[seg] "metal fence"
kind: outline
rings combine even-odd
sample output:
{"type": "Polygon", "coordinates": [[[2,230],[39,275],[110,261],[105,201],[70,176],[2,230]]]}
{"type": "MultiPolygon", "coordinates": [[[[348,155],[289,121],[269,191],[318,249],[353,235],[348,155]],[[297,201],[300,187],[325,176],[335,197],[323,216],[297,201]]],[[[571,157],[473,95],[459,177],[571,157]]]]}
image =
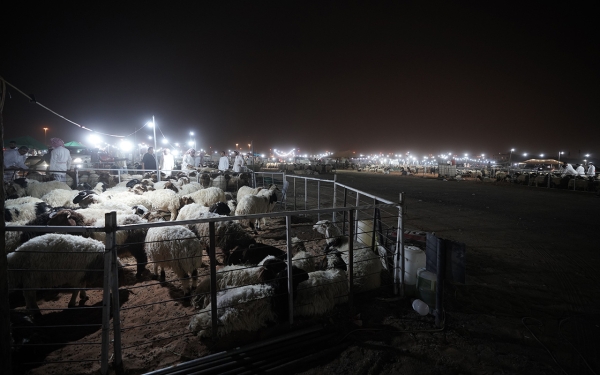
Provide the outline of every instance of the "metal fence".
{"type": "MultiPolygon", "coordinates": [[[[325,259],[321,237],[294,240],[294,233],[299,226],[311,226],[325,220],[339,229],[339,233],[331,238],[334,244],[339,239],[351,239],[341,254],[347,267],[343,283],[339,278],[311,286],[293,285],[297,277],[292,266],[273,277],[270,285],[285,285],[284,289],[274,289],[266,294],[267,304],[259,298],[244,300],[245,309],[252,309],[253,305],[267,306],[277,301],[282,308],[276,322],[292,324],[298,319],[306,320],[318,314],[295,299],[331,288],[330,299],[352,312],[354,308],[354,296],[361,292],[372,292],[371,285],[403,295],[404,279],[404,260],[402,207],[403,196],[399,194],[399,202],[391,202],[330,180],[322,180],[279,173],[253,173],[254,186],[277,185],[279,200],[271,213],[232,217],[216,217],[207,219],[117,226],[116,213],[106,214],[106,227],[60,227],[10,226],[6,231],[48,232],[82,234],[104,239],[105,249],[102,287],[69,288],[68,293],[82,289],[90,292],[92,306],[69,309],[55,301],[41,304],[42,319],[34,323],[13,324],[13,332],[21,332],[13,346],[17,353],[15,367],[23,371],[34,368],[50,371],[85,373],[99,370],[103,374],[108,373],[110,363],[116,368],[127,367],[127,358],[144,356],[181,339],[196,340],[196,335],[210,336],[214,342],[230,331],[223,311],[239,311],[241,302],[232,297],[237,292],[268,283],[259,277],[266,266],[234,266],[217,269],[217,263],[223,263],[226,255],[223,251],[224,234],[218,230],[232,220],[253,220],[267,218],[272,223],[284,223],[281,234],[273,247],[283,251],[286,264],[303,265],[317,264],[325,259]],[[161,241],[166,249],[177,248],[177,243],[188,241],[180,253],[171,252],[171,259],[152,258],[142,266],[150,269],[166,267],[168,271],[164,279],[140,281],[133,276],[138,263],[123,256],[135,246],[149,246],[148,237],[138,243],[124,240],[136,230],[148,231],[163,227],[167,235],[161,241]],[[250,275],[242,284],[221,285],[226,272],[250,275]],[[197,275],[184,269],[178,273],[169,261],[194,263],[201,265],[197,275]],[[174,235],[169,232],[176,225],[204,227],[196,233],[174,235]],[[81,355],[67,346],[97,346],[96,355],[81,355]],[[47,340],[51,332],[60,332],[58,341],[47,340]],[[33,348],[44,356],[29,356],[33,348]],[[190,302],[199,310],[183,309],[190,302]],[[131,298],[138,295],[153,296],[142,300],[131,298]],[[298,258],[292,258],[302,250],[311,249],[298,258]],[[168,299],[158,294],[167,287],[168,299]],[[190,330],[192,318],[200,323],[190,330]],[[185,288],[191,283],[191,295],[187,295],[185,288]],[[309,311],[308,315],[301,315],[301,311],[309,311]]],[[[11,285],[13,293],[30,289],[57,293],[65,290],[39,285],[21,288],[11,285]]],[[[11,302],[12,314],[21,315],[28,311],[19,300],[11,302]]],[[[52,269],[31,269],[26,272],[76,272],[65,266],[52,269]]],[[[24,271],[9,268],[8,273],[24,271]]]]}

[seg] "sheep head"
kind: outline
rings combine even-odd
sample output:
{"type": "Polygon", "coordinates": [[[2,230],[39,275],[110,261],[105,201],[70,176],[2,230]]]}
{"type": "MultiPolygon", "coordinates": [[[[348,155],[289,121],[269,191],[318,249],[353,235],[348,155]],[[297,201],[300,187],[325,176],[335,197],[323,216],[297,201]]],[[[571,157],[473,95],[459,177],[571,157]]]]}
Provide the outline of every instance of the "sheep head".
{"type": "Polygon", "coordinates": [[[84,217],[79,213],[73,210],[69,209],[63,209],[63,210],[53,213],[49,215],[49,219],[47,225],[52,226],[84,226],[86,225],[84,217]]]}

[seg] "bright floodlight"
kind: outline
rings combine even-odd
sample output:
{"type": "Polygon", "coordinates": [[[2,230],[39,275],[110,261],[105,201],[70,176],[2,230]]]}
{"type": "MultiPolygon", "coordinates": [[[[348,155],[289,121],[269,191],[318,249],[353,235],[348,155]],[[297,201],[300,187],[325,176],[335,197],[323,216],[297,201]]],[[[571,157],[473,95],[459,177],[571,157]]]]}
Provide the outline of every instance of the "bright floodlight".
{"type": "Polygon", "coordinates": [[[188,144],[189,146],[193,146],[194,142],[193,141],[189,141],[188,144]]]}
{"type": "Polygon", "coordinates": [[[154,122],[150,121],[145,124],[149,125],[150,127],[154,127],[154,122]]]}
{"type": "Polygon", "coordinates": [[[540,154],[540,157],[544,157],[544,154],[540,154]]]}
{"type": "Polygon", "coordinates": [[[194,132],[190,131],[189,135],[190,133],[190,136],[192,136],[194,135],[194,132]]]}
{"type": "Polygon", "coordinates": [[[179,155],[179,150],[175,149],[172,151],[173,156],[175,157],[179,155]]]}
{"type": "Polygon", "coordinates": [[[169,141],[165,138],[163,138],[162,141],[163,144],[167,144],[168,142],[169,141]]]}
{"type": "Polygon", "coordinates": [[[97,135],[95,134],[93,134],[88,137],[90,138],[88,138],[91,143],[95,145],[101,142],[101,138],[97,135]]]}
{"type": "Polygon", "coordinates": [[[513,148],[509,151],[514,152],[516,150],[513,148]]]}
{"type": "Polygon", "coordinates": [[[125,140],[121,142],[120,147],[122,151],[128,152],[132,150],[133,146],[129,141],[125,141],[125,140]]]}

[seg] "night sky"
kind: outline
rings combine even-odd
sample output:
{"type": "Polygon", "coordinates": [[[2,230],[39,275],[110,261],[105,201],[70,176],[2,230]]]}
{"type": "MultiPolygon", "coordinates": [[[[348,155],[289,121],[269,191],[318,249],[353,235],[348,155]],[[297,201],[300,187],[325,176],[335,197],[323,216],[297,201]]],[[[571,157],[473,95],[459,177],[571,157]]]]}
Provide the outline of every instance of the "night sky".
{"type": "MultiPolygon", "coordinates": [[[[576,2],[378,2],[289,2],[239,1],[191,2],[172,1],[111,3],[69,2],[23,3],[16,11],[3,11],[1,77],[27,94],[34,94],[37,101],[68,119],[102,133],[128,136],[154,116],[159,128],[171,142],[188,142],[190,130],[196,133],[197,148],[230,149],[253,142],[256,150],[299,148],[301,153],[350,150],[362,153],[384,152],[497,154],[515,148],[517,153],[556,155],[560,151],[600,156],[600,53],[596,9],[576,2]]],[[[43,127],[49,127],[47,136],[86,142],[89,133],[32,103],[12,88],[3,108],[5,139],[28,134],[44,141],[43,127]]],[[[153,133],[146,128],[137,134],[137,142],[153,133]]]]}

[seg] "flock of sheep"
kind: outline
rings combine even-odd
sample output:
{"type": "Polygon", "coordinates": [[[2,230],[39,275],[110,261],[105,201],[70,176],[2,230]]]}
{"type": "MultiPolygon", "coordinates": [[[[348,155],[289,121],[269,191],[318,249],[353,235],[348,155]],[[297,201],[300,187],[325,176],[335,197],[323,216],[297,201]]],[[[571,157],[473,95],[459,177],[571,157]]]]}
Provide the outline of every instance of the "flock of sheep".
{"type": "MultiPolygon", "coordinates": [[[[86,182],[80,182],[77,190],[62,182],[29,180],[13,182],[6,190],[13,191],[13,196],[5,202],[5,226],[70,226],[103,227],[106,213],[116,211],[118,226],[169,220],[173,225],[147,228],[138,226],[116,232],[117,254],[134,256],[137,264],[136,277],[140,278],[147,271],[146,264],[152,264],[152,277],[165,281],[165,269],[170,269],[180,278],[184,293],[200,311],[190,320],[189,329],[203,337],[211,335],[210,286],[206,278],[198,283],[198,269],[203,266],[202,257],[209,247],[209,223],[201,219],[225,218],[215,222],[215,245],[223,253],[222,266],[217,273],[218,287],[218,322],[224,326],[217,331],[219,336],[238,330],[251,331],[285,318],[288,313],[288,274],[287,253],[279,248],[256,242],[256,236],[261,228],[260,220],[232,220],[227,217],[270,213],[277,201],[278,186],[260,187],[241,186],[236,193],[230,193],[209,183],[193,182],[183,174],[176,179],[158,179],[156,175],[135,175],[120,183],[96,182],[93,187],[86,182]]],[[[23,288],[27,309],[39,314],[35,288],[66,287],[74,288],[68,307],[76,306],[78,293],[81,306],[87,299],[85,288],[96,286],[102,281],[106,233],[101,231],[57,234],[20,230],[5,232],[9,286],[13,288],[23,288]]],[[[319,221],[313,229],[324,235],[327,244],[319,254],[308,254],[299,238],[293,240],[292,281],[294,288],[294,315],[309,316],[322,315],[348,299],[349,240],[331,221],[319,221]]],[[[360,292],[378,288],[382,282],[380,274],[385,265],[381,256],[362,243],[353,240],[353,287],[360,292]]]]}

